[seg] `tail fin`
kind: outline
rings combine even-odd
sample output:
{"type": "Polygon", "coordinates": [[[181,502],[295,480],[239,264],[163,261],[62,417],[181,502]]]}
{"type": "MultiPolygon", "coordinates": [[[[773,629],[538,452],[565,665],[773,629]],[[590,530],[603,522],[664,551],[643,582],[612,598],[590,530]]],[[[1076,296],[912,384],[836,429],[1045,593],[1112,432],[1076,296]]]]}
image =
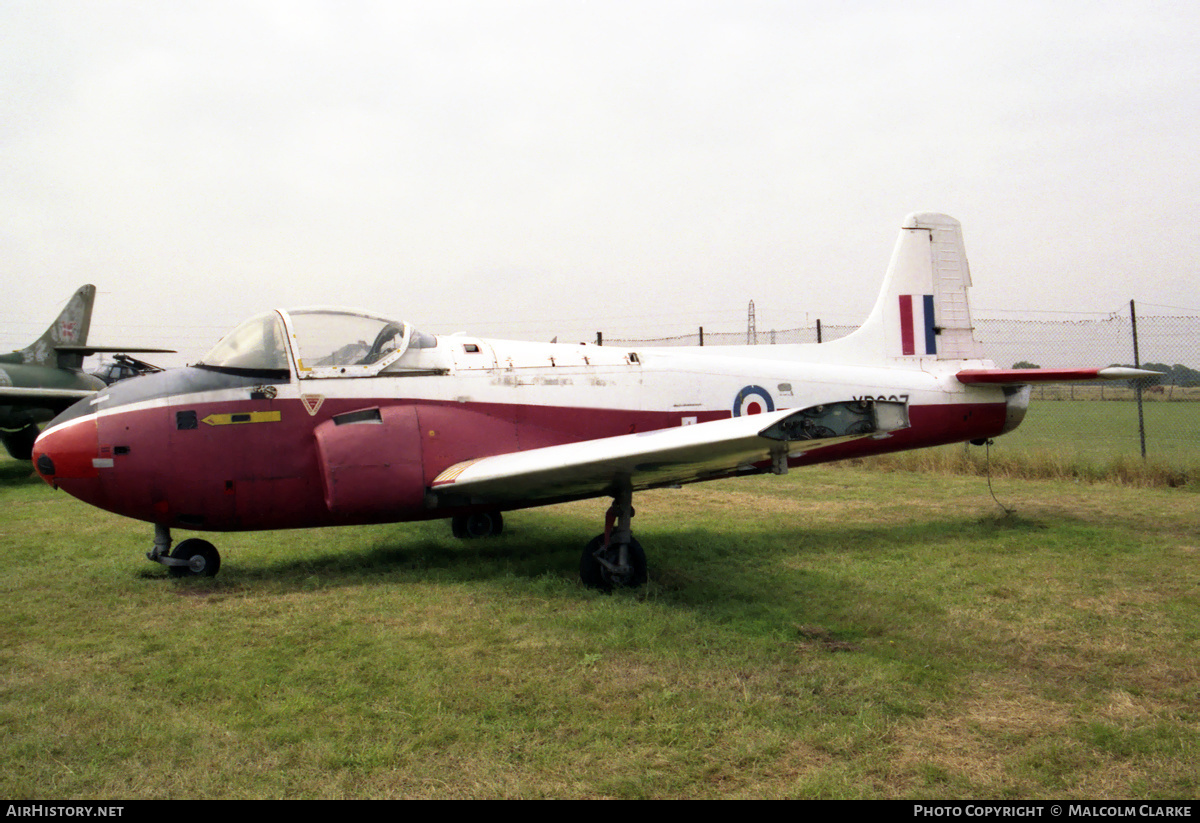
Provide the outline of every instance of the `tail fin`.
{"type": "Polygon", "coordinates": [[[873,361],[890,359],[931,358],[942,360],[980,359],[983,355],[979,343],[975,340],[967,295],[971,280],[960,223],[952,217],[936,213],[913,213],[904,220],[877,303],[863,326],[851,335],[828,344],[873,361]]]}
{"type": "Polygon", "coordinates": [[[89,330],[96,290],[95,285],[83,285],[76,291],[57,318],[36,342],[21,351],[23,362],[32,365],[77,369],[81,367],[83,357],[80,353],[56,351],[57,347],[65,345],[79,346],[86,343],[89,330]]]}

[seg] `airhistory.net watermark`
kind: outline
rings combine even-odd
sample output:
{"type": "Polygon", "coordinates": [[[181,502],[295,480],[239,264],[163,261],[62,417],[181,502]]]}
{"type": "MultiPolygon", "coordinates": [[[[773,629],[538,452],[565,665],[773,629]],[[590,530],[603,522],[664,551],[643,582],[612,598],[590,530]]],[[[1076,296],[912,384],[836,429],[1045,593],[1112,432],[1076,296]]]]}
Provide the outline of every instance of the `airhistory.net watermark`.
{"type": "Polygon", "coordinates": [[[115,817],[122,817],[124,810],[124,806],[75,805],[67,804],[23,803],[18,804],[10,803],[6,805],[5,817],[79,817],[83,818],[94,817],[98,818],[115,817]]]}

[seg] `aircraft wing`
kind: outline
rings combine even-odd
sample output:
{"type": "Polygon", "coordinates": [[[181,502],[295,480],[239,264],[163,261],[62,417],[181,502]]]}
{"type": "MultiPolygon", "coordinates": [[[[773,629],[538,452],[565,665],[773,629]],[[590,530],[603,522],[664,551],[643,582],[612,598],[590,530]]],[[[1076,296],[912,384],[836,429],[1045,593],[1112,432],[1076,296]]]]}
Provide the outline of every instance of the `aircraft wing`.
{"type": "Polygon", "coordinates": [[[879,437],[908,426],[907,407],[901,402],[844,401],[803,409],[734,418],[511,453],[461,462],[443,471],[432,483],[432,491],[447,504],[461,498],[463,503],[499,503],[580,498],[612,492],[619,477],[628,476],[635,490],[677,484],[753,470],[765,463],[781,474],[786,468],[786,458],[834,444],[865,437],[879,437]]]}
{"type": "Polygon", "coordinates": [[[88,345],[75,345],[61,344],[54,347],[57,352],[76,354],[83,356],[87,356],[99,353],[174,353],[177,351],[159,348],[135,347],[123,347],[88,345]]]}
{"type": "Polygon", "coordinates": [[[24,388],[8,386],[0,386],[0,405],[47,408],[58,410],[64,410],[79,400],[92,396],[97,390],[40,388],[24,388]]]}
{"type": "Polygon", "coordinates": [[[955,376],[962,384],[1021,385],[1043,382],[1081,382],[1101,380],[1123,380],[1154,376],[1161,373],[1142,369],[1115,366],[1106,368],[1060,369],[979,369],[959,371],[955,376]]]}

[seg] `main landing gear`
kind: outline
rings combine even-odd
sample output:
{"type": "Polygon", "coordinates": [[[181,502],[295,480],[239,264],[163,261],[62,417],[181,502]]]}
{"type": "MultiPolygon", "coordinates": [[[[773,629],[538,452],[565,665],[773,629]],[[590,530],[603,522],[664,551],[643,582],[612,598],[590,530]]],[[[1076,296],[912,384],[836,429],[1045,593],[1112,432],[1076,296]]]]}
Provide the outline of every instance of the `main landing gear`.
{"type": "Polygon", "coordinates": [[[490,512],[480,512],[464,515],[458,515],[451,518],[452,533],[454,537],[462,539],[473,539],[499,536],[503,530],[503,516],[498,510],[490,512]]]}
{"type": "MultiPolygon", "coordinates": [[[[631,533],[631,521],[635,512],[632,505],[632,483],[627,476],[618,479],[612,505],[607,512],[604,532],[591,540],[583,550],[580,562],[580,577],[585,586],[607,592],[623,588],[638,588],[647,582],[647,565],[645,551],[631,533]]],[[[457,538],[472,539],[498,536],[503,530],[502,514],[497,511],[483,511],[451,517],[452,534],[457,538]]]]}
{"type": "Polygon", "coordinates": [[[155,524],[154,546],[147,556],[149,560],[166,565],[170,576],[179,578],[197,576],[214,577],[220,568],[220,556],[215,547],[206,540],[195,538],[184,540],[171,550],[172,541],[169,527],[155,524]]]}
{"type": "MultiPolygon", "coordinates": [[[[622,588],[637,588],[648,582],[646,554],[631,532],[631,520],[635,513],[632,503],[632,486],[628,478],[622,478],[606,515],[605,531],[591,540],[583,550],[580,565],[580,577],[585,586],[607,592],[622,588]]],[[[213,577],[218,573],[221,561],[217,549],[206,540],[195,538],[184,540],[172,549],[172,540],[169,527],[156,523],[153,549],[146,554],[148,559],[166,566],[171,577],[213,577]]],[[[479,538],[499,535],[503,528],[503,517],[498,511],[455,516],[452,520],[453,534],[461,538],[479,538]]]]}
{"type": "Polygon", "coordinates": [[[592,539],[583,550],[580,566],[580,577],[585,586],[607,592],[619,588],[638,588],[647,582],[647,566],[645,552],[631,533],[631,520],[635,512],[632,505],[632,488],[629,478],[621,478],[612,504],[607,513],[604,533],[592,539]]]}

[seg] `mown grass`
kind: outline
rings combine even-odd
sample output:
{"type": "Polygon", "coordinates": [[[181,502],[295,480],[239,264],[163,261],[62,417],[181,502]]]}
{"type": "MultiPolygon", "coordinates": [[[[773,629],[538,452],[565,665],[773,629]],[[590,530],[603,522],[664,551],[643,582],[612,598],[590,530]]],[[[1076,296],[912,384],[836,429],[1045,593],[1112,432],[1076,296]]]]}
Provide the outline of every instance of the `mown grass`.
{"type": "MultiPolygon", "coordinates": [[[[1069,458],[1081,466],[1106,464],[1116,459],[1141,459],[1141,437],[1139,432],[1137,404],[1132,402],[1085,400],[1033,401],[1024,420],[1015,431],[996,440],[1003,450],[1036,462],[1049,455],[1061,460],[1069,458]]],[[[1142,405],[1147,457],[1150,463],[1195,471],[1200,469],[1200,402],[1147,402],[1142,405]]],[[[1078,389],[1096,391],[1097,387],[1085,386],[1078,389]]]]}
{"type": "Polygon", "coordinates": [[[1093,483],[1103,482],[1138,487],[1186,487],[1200,491],[1200,462],[1182,461],[1170,462],[1160,459],[1147,459],[1124,453],[1112,453],[1102,456],[1088,456],[1067,448],[1051,450],[1028,450],[1013,447],[1002,438],[984,446],[962,444],[864,459],[855,463],[873,470],[949,474],[1020,479],[1064,480],[1093,483]]]}
{"type": "Polygon", "coordinates": [[[1084,482],[1109,482],[1142,487],[1200,487],[1200,404],[1159,402],[1145,405],[1146,456],[1142,457],[1136,404],[1094,400],[1033,401],[1023,423],[1013,432],[996,438],[988,448],[961,444],[879,457],[864,462],[872,470],[925,472],[1084,482]]]}
{"type": "Polygon", "coordinates": [[[7,566],[0,580],[0,793],[9,798],[358,797],[573,797],[1196,798],[1200,729],[1199,497],[1189,489],[1006,479],[995,482],[996,494],[1016,514],[1004,515],[978,477],[830,467],[638,495],[635,527],[651,558],[651,583],[642,591],[603,597],[576,582],[579,546],[601,527],[603,500],[510,514],[506,536],[476,543],[454,541],[443,523],[215,536],[225,558],[220,578],[176,581],[138,556],[150,543],[150,527],[98,512],[46,487],[19,464],[0,461],[0,534],[7,566]]]}

